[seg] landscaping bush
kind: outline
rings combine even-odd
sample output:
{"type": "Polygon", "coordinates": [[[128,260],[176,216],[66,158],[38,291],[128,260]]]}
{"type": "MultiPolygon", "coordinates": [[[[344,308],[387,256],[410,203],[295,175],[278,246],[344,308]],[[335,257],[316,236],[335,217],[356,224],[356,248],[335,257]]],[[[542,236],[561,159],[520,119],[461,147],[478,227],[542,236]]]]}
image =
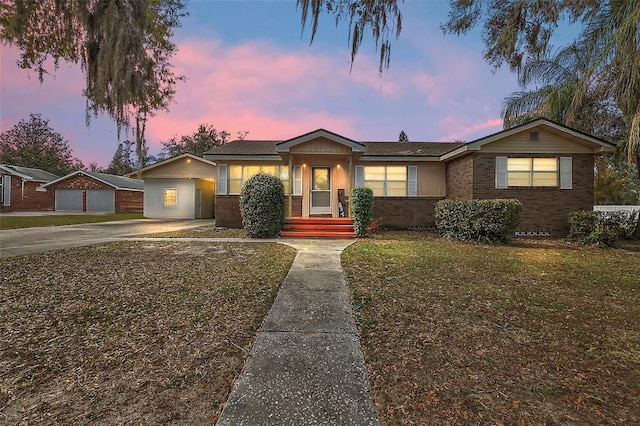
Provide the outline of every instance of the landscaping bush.
{"type": "Polygon", "coordinates": [[[514,232],[519,220],[519,216],[523,206],[518,200],[510,199],[494,199],[492,200],[443,200],[436,203],[435,212],[435,220],[438,231],[448,238],[457,240],[492,243],[497,242],[506,242],[514,232]]]}
{"type": "Polygon", "coordinates": [[[246,231],[248,236],[254,238],[272,238],[279,235],[284,225],[284,189],[281,182],[277,177],[264,173],[258,173],[246,181],[241,190],[240,196],[239,200],[243,226],[246,231]]]}
{"type": "Polygon", "coordinates": [[[373,192],[370,188],[358,187],[352,189],[350,202],[351,204],[352,212],[354,223],[354,229],[357,237],[366,237],[370,234],[368,229],[372,222],[373,208],[373,192]]]}
{"type": "Polygon", "coordinates": [[[582,244],[590,244],[612,246],[619,238],[631,238],[638,223],[638,212],[607,212],[588,210],[579,210],[571,213],[569,219],[570,228],[569,235],[569,239],[576,241],[582,244]]]}

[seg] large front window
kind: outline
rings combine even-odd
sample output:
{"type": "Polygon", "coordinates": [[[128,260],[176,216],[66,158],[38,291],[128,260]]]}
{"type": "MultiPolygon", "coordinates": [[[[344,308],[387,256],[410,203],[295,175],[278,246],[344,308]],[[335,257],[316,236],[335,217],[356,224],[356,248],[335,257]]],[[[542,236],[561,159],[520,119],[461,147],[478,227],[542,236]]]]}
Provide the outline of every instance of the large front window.
{"type": "Polygon", "coordinates": [[[290,189],[289,170],[287,166],[271,165],[254,165],[250,166],[234,165],[228,165],[228,194],[239,194],[241,191],[242,185],[250,178],[256,174],[262,172],[279,178],[283,185],[285,194],[288,194],[290,189]]]}
{"type": "Polygon", "coordinates": [[[407,196],[407,166],[364,166],[364,186],[372,189],[374,196],[407,196]]]}
{"type": "Polygon", "coordinates": [[[553,187],[558,186],[558,162],[557,158],[507,158],[507,186],[528,186],[537,187],[544,186],[553,187]]]}
{"type": "Polygon", "coordinates": [[[173,207],[177,206],[177,189],[175,188],[164,188],[163,191],[163,206],[166,207],[173,207]]]}

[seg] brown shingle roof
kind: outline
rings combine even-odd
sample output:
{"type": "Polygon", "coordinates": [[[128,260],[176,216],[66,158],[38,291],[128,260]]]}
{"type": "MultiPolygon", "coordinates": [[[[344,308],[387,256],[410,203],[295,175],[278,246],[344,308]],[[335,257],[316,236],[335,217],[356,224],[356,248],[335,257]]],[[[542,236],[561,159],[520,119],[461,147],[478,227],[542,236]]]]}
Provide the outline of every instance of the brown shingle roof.
{"type": "Polygon", "coordinates": [[[439,142],[365,142],[366,149],[363,156],[408,156],[421,157],[440,156],[465,144],[463,143],[439,142]]]}
{"type": "MultiPolygon", "coordinates": [[[[363,156],[388,156],[421,157],[440,156],[459,147],[465,143],[438,142],[363,142],[366,148],[363,156]]],[[[205,154],[207,155],[277,155],[276,144],[281,141],[236,140],[212,149],[205,154]]]]}
{"type": "Polygon", "coordinates": [[[207,155],[277,155],[276,144],[280,141],[269,141],[247,140],[235,140],[223,145],[213,148],[204,154],[207,155]]]}

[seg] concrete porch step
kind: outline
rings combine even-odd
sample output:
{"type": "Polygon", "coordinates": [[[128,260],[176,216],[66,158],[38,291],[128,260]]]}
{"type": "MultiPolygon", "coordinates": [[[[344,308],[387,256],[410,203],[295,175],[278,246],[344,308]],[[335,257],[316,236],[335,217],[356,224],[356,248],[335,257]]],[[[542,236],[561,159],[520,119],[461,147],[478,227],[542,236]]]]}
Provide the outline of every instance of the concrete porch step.
{"type": "Polygon", "coordinates": [[[286,220],[281,236],[288,238],[307,238],[311,237],[324,238],[354,238],[355,234],[353,226],[353,220],[348,218],[326,218],[313,217],[309,218],[291,218],[286,220]]]}

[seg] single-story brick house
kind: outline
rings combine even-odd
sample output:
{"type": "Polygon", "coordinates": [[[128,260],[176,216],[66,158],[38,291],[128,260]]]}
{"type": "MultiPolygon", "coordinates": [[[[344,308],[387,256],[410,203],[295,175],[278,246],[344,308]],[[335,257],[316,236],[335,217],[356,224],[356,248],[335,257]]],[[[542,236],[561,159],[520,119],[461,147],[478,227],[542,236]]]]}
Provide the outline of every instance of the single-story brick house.
{"type": "MultiPolygon", "coordinates": [[[[467,199],[518,198],[524,205],[518,232],[560,236],[565,236],[568,230],[568,216],[571,211],[594,208],[594,155],[616,151],[613,144],[546,119],[538,119],[528,123],[490,135],[468,143],[450,142],[368,142],[358,141],[321,129],[283,141],[239,140],[217,147],[204,154],[204,158],[215,165],[215,174],[208,175],[215,180],[215,202],[214,215],[218,226],[240,227],[239,194],[243,183],[251,176],[260,171],[279,176],[285,188],[285,216],[290,218],[320,216],[331,217],[350,216],[348,197],[352,187],[365,186],[374,190],[374,218],[380,218],[384,225],[395,228],[434,227],[434,206],[441,199],[467,199]]],[[[179,165],[184,159],[175,158],[175,172],[183,179],[189,173],[179,165]]],[[[164,175],[167,186],[173,181],[170,173],[164,175]]]]}
{"type": "MultiPolygon", "coordinates": [[[[144,181],[144,217],[151,218],[166,218],[189,219],[212,218],[214,214],[214,178],[216,174],[216,163],[188,153],[185,153],[169,159],[164,160],[141,169],[141,177],[144,181]]],[[[125,176],[133,176],[138,172],[133,172],[125,176]]]]}
{"type": "Polygon", "coordinates": [[[144,184],[142,180],[102,173],[86,171],[77,171],[40,186],[42,190],[46,190],[50,204],[58,211],[101,213],[143,212],[143,204],[144,184]]]}
{"type": "Polygon", "coordinates": [[[50,204],[46,193],[38,190],[39,187],[58,178],[58,176],[41,169],[1,164],[0,167],[0,208],[2,212],[21,211],[35,211],[52,210],[54,205],[50,204]]]}

